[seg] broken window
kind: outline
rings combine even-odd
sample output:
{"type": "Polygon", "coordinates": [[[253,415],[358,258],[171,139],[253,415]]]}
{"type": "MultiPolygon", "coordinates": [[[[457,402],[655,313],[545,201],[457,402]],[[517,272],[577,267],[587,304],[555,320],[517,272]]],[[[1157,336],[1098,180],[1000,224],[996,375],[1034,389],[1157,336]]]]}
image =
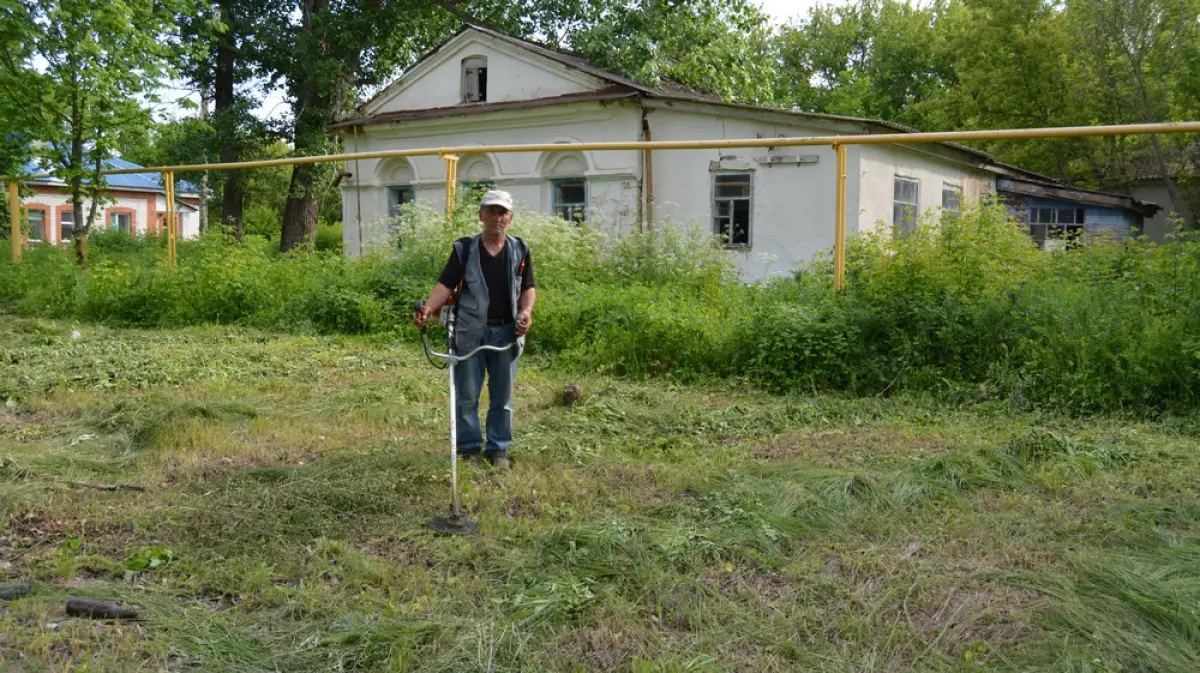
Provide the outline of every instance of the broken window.
{"type": "Polygon", "coordinates": [[[894,197],[893,224],[897,233],[904,234],[916,229],[919,211],[919,180],[900,177],[894,177],[894,197]]]}
{"type": "Polygon", "coordinates": [[[463,87],[462,98],[463,102],[487,102],[487,80],[488,70],[486,57],[478,56],[474,56],[463,59],[463,87]]]}
{"type": "Polygon", "coordinates": [[[569,222],[576,223],[585,223],[587,219],[587,184],[585,179],[581,178],[561,179],[552,181],[553,199],[553,206],[555,215],[569,222]]]}
{"type": "Polygon", "coordinates": [[[1082,208],[1071,208],[1035,207],[1029,209],[1029,220],[1030,234],[1040,250],[1050,250],[1069,249],[1084,232],[1086,211],[1082,208]]]}
{"type": "Polygon", "coordinates": [[[750,236],[752,205],[752,173],[721,173],[713,175],[713,212],[714,234],[722,238],[727,247],[748,247],[750,243],[750,236]]]}

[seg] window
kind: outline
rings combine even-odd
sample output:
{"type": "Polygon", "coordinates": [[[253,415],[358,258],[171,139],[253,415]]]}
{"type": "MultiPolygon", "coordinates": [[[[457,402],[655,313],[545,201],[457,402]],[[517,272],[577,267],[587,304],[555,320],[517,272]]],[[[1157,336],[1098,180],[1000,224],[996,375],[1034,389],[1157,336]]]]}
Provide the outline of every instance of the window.
{"type": "Polygon", "coordinates": [[[109,213],[109,230],[118,230],[124,233],[130,233],[131,229],[131,215],[128,213],[109,213]]]}
{"type": "Polygon", "coordinates": [[[569,222],[578,223],[585,223],[587,219],[587,181],[582,178],[573,178],[571,179],[559,179],[551,181],[553,207],[555,215],[569,222]]]}
{"type": "Polygon", "coordinates": [[[29,226],[28,239],[31,242],[44,242],[46,239],[46,211],[43,209],[28,208],[27,214],[29,226]]]}
{"type": "Polygon", "coordinates": [[[961,185],[943,184],[942,193],[942,208],[944,212],[950,213],[956,215],[961,212],[961,204],[963,191],[961,185]]]}
{"type": "Polygon", "coordinates": [[[74,231],[75,227],[73,210],[65,210],[60,212],[60,229],[61,227],[60,239],[62,242],[74,240],[74,231]]]}
{"type": "Polygon", "coordinates": [[[472,179],[460,181],[460,186],[461,200],[466,203],[478,203],[482,198],[483,194],[487,191],[495,188],[495,181],[487,179],[472,179]]]}
{"type": "Polygon", "coordinates": [[[916,229],[919,211],[919,181],[907,178],[897,177],[894,180],[894,196],[893,225],[898,233],[904,234],[916,229]]]}
{"type": "Polygon", "coordinates": [[[400,215],[402,207],[407,204],[415,201],[415,191],[413,187],[409,186],[396,186],[388,188],[388,217],[395,217],[400,215]]]}
{"type": "Polygon", "coordinates": [[[1075,240],[1082,235],[1084,229],[1086,210],[1081,208],[1030,207],[1029,212],[1030,234],[1040,250],[1070,248],[1075,240]]]}
{"type": "Polygon", "coordinates": [[[487,102],[487,57],[473,56],[462,60],[463,69],[462,102],[487,102]]]}
{"type": "Polygon", "coordinates": [[[727,247],[748,247],[750,243],[752,184],[752,173],[723,173],[713,175],[713,212],[714,234],[723,238],[727,247]]]}

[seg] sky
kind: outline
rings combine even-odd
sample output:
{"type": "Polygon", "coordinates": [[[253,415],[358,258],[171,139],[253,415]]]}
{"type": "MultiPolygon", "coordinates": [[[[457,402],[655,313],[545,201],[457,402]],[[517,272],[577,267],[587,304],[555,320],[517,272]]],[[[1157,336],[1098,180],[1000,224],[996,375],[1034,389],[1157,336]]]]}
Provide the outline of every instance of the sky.
{"type": "MultiPolygon", "coordinates": [[[[810,9],[816,5],[843,4],[848,0],[756,0],[762,8],[777,24],[789,23],[793,19],[807,15],[810,9]]],[[[181,89],[165,88],[160,93],[162,104],[158,107],[163,115],[177,118],[194,114],[194,111],[179,107],[173,101],[186,97],[198,101],[196,95],[181,89]]],[[[264,119],[287,113],[287,106],[282,91],[272,91],[264,98],[262,104],[257,111],[257,115],[264,119]]]]}
{"type": "Polygon", "coordinates": [[[785,23],[798,16],[805,16],[812,7],[821,4],[827,5],[832,4],[843,4],[835,0],[758,0],[758,4],[778,23],[785,23]]]}

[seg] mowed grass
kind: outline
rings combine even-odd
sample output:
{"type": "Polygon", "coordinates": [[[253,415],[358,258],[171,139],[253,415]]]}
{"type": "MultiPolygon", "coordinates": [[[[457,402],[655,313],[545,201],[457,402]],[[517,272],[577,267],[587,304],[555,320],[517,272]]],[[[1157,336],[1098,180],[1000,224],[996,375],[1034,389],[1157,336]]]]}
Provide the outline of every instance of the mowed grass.
{"type": "Polygon", "coordinates": [[[952,407],[926,399],[771,396],[733,382],[680,385],[664,379],[633,383],[561,370],[532,356],[518,375],[514,469],[503,474],[475,464],[462,467],[463,501],[482,531],[472,538],[437,537],[425,523],[448,508],[446,373],[431,368],[419,350],[384,338],[286,336],[228,328],[139,331],[0,317],[0,531],[0,581],[33,581],[33,595],[0,604],[0,671],[906,671],[913,670],[1200,671],[1199,422],[1194,418],[1143,420],[1020,413],[1005,404],[952,407]],[[69,595],[114,600],[141,608],[137,623],[68,618],[63,609],[69,595]],[[580,383],[584,397],[571,408],[559,402],[564,384],[580,383]]]}

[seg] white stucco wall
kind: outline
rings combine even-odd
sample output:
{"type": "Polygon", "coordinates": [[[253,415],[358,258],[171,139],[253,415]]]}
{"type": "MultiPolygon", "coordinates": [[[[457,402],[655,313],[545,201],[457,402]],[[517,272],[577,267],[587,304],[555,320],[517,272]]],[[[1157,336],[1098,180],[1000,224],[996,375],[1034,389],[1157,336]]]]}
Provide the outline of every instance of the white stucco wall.
{"type": "MultiPolygon", "coordinates": [[[[356,142],[351,135],[346,140],[349,151],[369,152],[378,150],[528,143],[563,143],[565,153],[575,155],[569,148],[571,143],[637,140],[640,132],[640,110],[627,102],[581,103],[523,110],[498,111],[475,115],[411,121],[367,127],[356,142]]],[[[354,175],[342,181],[344,248],[347,254],[359,255],[359,227],[365,241],[384,241],[387,236],[387,202],[389,186],[413,186],[417,199],[440,211],[445,205],[445,163],[437,155],[398,159],[352,161],[347,168],[354,175]],[[354,191],[361,184],[361,194],[354,191]],[[361,199],[361,220],[358,209],[361,199]]],[[[637,225],[641,153],[634,151],[578,152],[579,164],[587,167],[581,176],[569,169],[556,177],[586,177],[592,222],[601,228],[628,231],[637,225]]],[[[520,207],[548,213],[552,212],[551,188],[545,172],[561,154],[508,153],[495,155],[462,155],[458,168],[458,181],[474,178],[493,179],[499,188],[510,192],[520,207]]]]}
{"type": "MultiPolygon", "coordinates": [[[[691,224],[712,232],[712,169],[752,172],[751,247],[730,250],[744,279],[754,280],[787,274],[822,250],[831,249],[834,242],[836,179],[836,153],[827,147],[743,148],[712,150],[659,151],[654,153],[654,213],[656,223],[691,224]],[[804,163],[767,163],[767,156],[803,157],[804,163]]],[[[664,109],[658,109],[648,115],[654,140],[666,141],[787,136],[804,137],[833,135],[832,131],[819,131],[800,126],[664,109]]],[[[847,193],[849,202],[857,192],[856,172],[848,167],[847,193]]],[[[852,208],[848,208],[847,231],[851,235],[856,229],[852,208]]],[[[856,164],[858,154],[852,146],[847,153],[848,166],[856,164]]]]}
{"type": "Polygon", "coordinates": [[[927,154],[918,149],[872,145],[863,145],[859,170],[861,189],[857,212],[858,231],[887,231],[892,224],[894,197],[894,179],[899,176],[919,181],[919,201],[922,216],[940,209],[942,204],[942,189],[945,184],[961,186],[963,191],[963,201],[977,201],[982,195],[995,193],[995,176],[979,169],[927,154]]]}
{"type": "MultiPolygon", "coordinates": [[[[712,174],[715,168],[753,174],[751,246],[729,250],[743,279],[750,281],[788,274],[817,254],[831,251],[835,240],[836,154],[831,147],[806,147],[655,151],[653,155],[654,226],[693,226],[712,232],[712,174]]],[[[565,142],[639,140],[643,110],[631,100],[606,103],[579,103],[373,125],[346,139],[348,150],[359,152],[451,146],[565,142]]],[[[847,147],[847,237],[891,221],[894,177],[897,173],[921,181],[921,209],[940,208],[942,183],[962,185],[964,201],[994,190],[994,179],[987,173],[952,157],[874,146],[847,147]]],[[[355,175],[342,181],[345,253],[360,255],[359,229],[367,243],[388,240],[387,195],[389,186],[412,186],[418,199],[439,210],[444,209],[445,167],[438,155],[405,159],[363,160],[346,167],[355,175]]],[[[826,136],[849,132],[833,122],[789,123],[777,114],[734,110],[704,113],[691,104],[645,110],[654,141],[826,136]]],[[[642,153],[638,151],[583,152],[592,222],[610,231],[627,232],[638,227],[642,153]]],[[[490,178],[514,196],[519,206],[550,214],[552,205],[549,169],[553,158],[537,153],[462,156],[458,178],[490,178]]]]}
{"type": "Polygon", "coordinates": [[[478,55],[487,58],[487,103],[534,99],[595,90],[608,85],[604,81],[548,59],[532,58],[515,47],[486,35],[464,33],[420,64],[373,100],[365,108],[369,114],[407,110],[448,107],[462,104],[462,60],[478,55]]]}

